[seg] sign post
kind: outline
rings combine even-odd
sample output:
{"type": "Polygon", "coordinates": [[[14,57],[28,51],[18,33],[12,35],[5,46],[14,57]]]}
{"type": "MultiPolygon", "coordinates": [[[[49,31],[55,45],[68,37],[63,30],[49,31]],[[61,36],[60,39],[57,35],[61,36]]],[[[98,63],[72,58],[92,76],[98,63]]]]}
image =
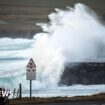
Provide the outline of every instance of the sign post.
{"type": "Polygon", "coordinates": [[[32,80],[30,80],[30,100],[32,96],[32,80]]]}
{"type": "Polygon", "coordinates": [[[29,62],[26,67],[26,79],[29,80],[30,80],[30,100],[32,96],[32,80],[35,80],[36,78],[36,66],[32,58],[31,58],[29,62]]]}

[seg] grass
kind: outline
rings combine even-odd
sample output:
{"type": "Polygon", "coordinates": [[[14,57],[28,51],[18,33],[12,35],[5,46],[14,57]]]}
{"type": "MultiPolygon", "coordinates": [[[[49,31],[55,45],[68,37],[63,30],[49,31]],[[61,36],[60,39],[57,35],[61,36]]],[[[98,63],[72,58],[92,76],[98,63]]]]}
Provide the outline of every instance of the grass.
{"type": "Polygon", "coordinates": [[[21,99],[10,99],[10,105],[16,105],[20,104],[18,105],[27,104],[35,104],[50,103],[59,103],[74,102],[86,102],[90,101],[88,102],[93,101],[105,101],[105,93],[99,93],[101,94],[97,94],[89,96],[82,96],[68,97],[56,97],[46,98],[32,97],[32,99],[31,99],[27,97],[25,97],[21,99]]]}

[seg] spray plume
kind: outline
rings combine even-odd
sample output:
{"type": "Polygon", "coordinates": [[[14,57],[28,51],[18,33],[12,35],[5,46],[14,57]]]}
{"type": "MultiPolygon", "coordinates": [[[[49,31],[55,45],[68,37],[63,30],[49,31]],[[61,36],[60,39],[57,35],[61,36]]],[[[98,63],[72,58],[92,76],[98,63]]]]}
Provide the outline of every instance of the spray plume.
{"type": "Polygon", "coordinates": [[[79,3],[80,4],[76,4],[74,8],[69,7],[65,10],[54,9],[57,11],[54,13],[52,13],[48,16],[50,21],[49,23],[39,24],[42,28],[44,32],[42,33],[40,33],[34,36],[35,42],[33,46],[34,48],[33,56],[34,56],[37,62],[38,68],[38,72],[42,78],[41,79],[45,81],[49,84],[55,85],[58,84],[58,83],[63,72],[65,63],[76,62],[87,62],[87,61],[91,62],[104,61],[105,55],[104,51],[105,45],[105,27],[101,23],[97,17],[97,16],[91,9],[84,5],[79,3]]]}

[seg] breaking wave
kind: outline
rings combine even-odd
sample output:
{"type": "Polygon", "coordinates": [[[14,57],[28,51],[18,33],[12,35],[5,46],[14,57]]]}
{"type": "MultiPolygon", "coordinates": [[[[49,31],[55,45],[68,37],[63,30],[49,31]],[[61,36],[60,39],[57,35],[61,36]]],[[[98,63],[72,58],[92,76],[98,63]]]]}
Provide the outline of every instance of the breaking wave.
{"type": "Polygon", "coordinates": [[[37,77],[36,81],[33,82],[33,89],[37,88],[56,87],[60,80],[60,78],[64,70],[65,64],[65,63],[70,62],[77,62],[96,61],[94,62],[101,61],[105,61],[105,27],[97,17],[97,16],[91,9],[84,5],[79,3],[74,6],[74,8],[68,7],[65,10],[55,9],[55,12],[48,15],[48,17],[50,21],[49,23],[44,23],[36,24],[41,26],[43,30],[43,33],[36,34],[33,39],[21,39],[1,38],[0,41],[0,86],[11,88],[17,88],[19,83],[23,83],[23,89],[26,90],[29,88],[28,85],[29,84],[26,80],[25,74],[26,66],[30,58],[33,58],[37,66],[37,77]]]}

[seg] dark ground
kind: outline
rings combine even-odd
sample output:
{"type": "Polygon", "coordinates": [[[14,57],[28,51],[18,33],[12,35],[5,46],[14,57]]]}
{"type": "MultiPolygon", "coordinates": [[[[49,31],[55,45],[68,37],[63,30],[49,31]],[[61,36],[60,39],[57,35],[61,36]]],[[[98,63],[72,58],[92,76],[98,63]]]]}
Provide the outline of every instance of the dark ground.
{"type": "Polygon", "coordinates": [[[42,22],[47,22],[48,20],[47,15],[48,17],[48,14],[54,11],[54,8],[65,8],[67,6],[72,6],[76,3],[80,2],[85,4],[89,6],[93,9],[104,19],[105,19],[105,0],[0,0],[0,37],[13,37],[13,38],[17,37],[32,38],[33,34],[38,33],[36,32],[41,32],[41,28],[35,25],[35,23],[42,22]]]}
{"type": "Polygon", "coordinates": [[[48,97],[50,98],[46,97],[47,98],[32,97],[31,99],[28,97],[24,97],[21,99],[10,99],[10,105],[38,105],[36,104],[41,105],[51,105],[49,104],[54,105],[58,105],[56,104],[61,105],[105,105],[105,93],[101,93],[99,94],[88,96],[82,96],[68,97],[48,97]]]}
{"type": "Polygon", "coordinates": [[[105,105],[105,102],[73,102],[75,103],[72,102],[70,103],[56,103],[44,104],[32,104],[35,105],[105,105]]]}
{"type": "Polygon", "coordinates": [[[29,104],[32,105],[105,105],[105,102],[73,102],[75,103],[72,102],[70,103],[56,103],[44,104],[29,104]]]}

